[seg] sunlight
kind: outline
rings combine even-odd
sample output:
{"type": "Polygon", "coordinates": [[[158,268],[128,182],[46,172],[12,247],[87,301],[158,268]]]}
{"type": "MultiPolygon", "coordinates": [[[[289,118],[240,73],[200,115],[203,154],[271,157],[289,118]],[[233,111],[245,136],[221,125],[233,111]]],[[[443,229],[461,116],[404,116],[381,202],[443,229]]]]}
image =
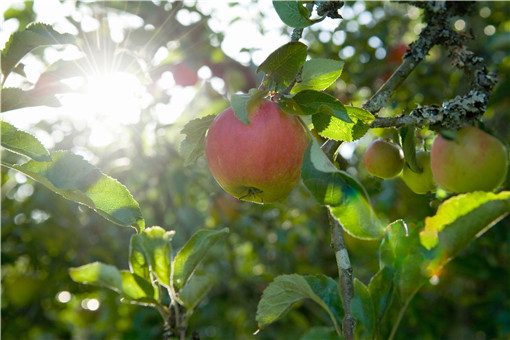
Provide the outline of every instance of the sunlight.
{"type": "Polygon", "coordinates": [[[122,125],[133,124],[138,122],[143,105],[143,98],[146,93],[144,87],[135,75],[123,72],[107,74],[98,74],[89,76],[84,79],[74,79],[71,81],[83,81],[77,92],[70,94],[64,95],[61,100],[64,110],[69,112],[74,116],[85,118],[92,131],[90,142],[94,145],[99,146],[106,145],[114,141],[118,137],[119,129],[122,125]]]}

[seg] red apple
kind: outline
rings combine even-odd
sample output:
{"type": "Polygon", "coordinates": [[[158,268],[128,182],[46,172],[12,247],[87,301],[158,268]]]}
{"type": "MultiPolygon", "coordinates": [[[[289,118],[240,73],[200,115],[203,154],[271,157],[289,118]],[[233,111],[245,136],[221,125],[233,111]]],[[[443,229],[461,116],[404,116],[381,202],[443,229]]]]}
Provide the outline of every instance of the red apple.
{"type": "Polygon", "coordinates": [[[397,63],[401,62],[404,56],[408,49],[408,46],[402,43],[399,43],[391,48],[389,51],[388,56],[388,61],[393,63],[397,63]]]}
{"type": "Polygon", "coordinates": [[[416,153],[416,160],[418,165],[421,169],[421,172],[414,172],[408,165],[404,165],[402,175],[402,177],[407,186],[414,192],[418,194],[425,194],[429,192],[436,192],[436,185],[433,178],[430,161],[430,153],[428,152],[421,151],[416,153]]]}
{"type": "Polygon", "coordinates": [[[181,62],[173,67],[172,72],[174,80],[177,85],[184,86],[191,86],[195,85],[198,81],[198,77],[196,71],[192,70],[185,62],[181,62]]]}
{"type": "Polygon", "coordinates": [[[400,146],[396,144],[382,140],[375,140],[369,145],[364,154],[364,161],[365,167],[368,173],[379,178],[388,179],[397,176],[402,170],[404,163],[404,157],[403,152],[400,146]]]}
{"type": "Polygon", "coordinates": [[[275,102],[263,100],[251,107],[248,113],[249,125],[241,122],[234,114],[232,108],[227,109],[219,114],[213,121],[209,129],[206,139],[206,154],[207,162],[213,176],[223,189],[237,198],[258,203],[270,203],[286,197],[299,181],[303,155],[308,143],[308,136],[297,117],[283,112],[275,102]]]}
{"type": "Polygon", "coordinates": [[[442,188],[453,193],[463,193],[480,190],[481,191],[492,191],[498,188],[502,184],[506,177],[508,166],[508,152],[504,146],[498,139],[475,127],[471,126],[466,126],[457,131],[457,136],[453,141],[445,138],[440,135],[435,139],[431,149],[431,166],[435,182],[442,188]]]}

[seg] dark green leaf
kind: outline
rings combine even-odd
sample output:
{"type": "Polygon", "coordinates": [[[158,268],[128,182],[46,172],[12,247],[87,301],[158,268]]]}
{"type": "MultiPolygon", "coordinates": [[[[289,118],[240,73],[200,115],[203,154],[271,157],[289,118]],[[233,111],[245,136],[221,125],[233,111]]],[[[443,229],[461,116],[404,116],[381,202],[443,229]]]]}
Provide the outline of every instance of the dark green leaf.
{"type": "Polygon", "coordinates": [[[209,249],[221,238],[227,235],[229,232],[229,228],[224,228],[220,230],[200,230],[195,233],[178,252],[174,260],[173,271],[174,285],[179,288],[184,286],[197,266],[205,256],[209,249]]]}
{"type": "Polygon", "coordinates": [[[257,72],[263,71],[266,75],[269,89],[278,91],[286,88],[295,78],[306,59],[307,51],[307,46],[299,42],[289,42],[271,53],[265,61],[257,68],[257,72]]]}
{"type": "Polygon", "coordinates": [[[344,62],[330,59],[324,59],[318,58],[309,60],[304,63],[301,75],[301,81],[296,84],[291,91],[292,95],[305,90],[318,90],[316,91],[324,90],[331,86],[339,77],[343,71],[344,62]]]}
{"type": "Polygon", "coordinates": [[[334,323],[337,330],[339,329],[336,319],[333,315],[327,304],[314,292],[305,278],[297,274],[291,274],[289,275],[281,275],[275,278],[264,291],[257,308],[256,318],[259,328],[262,329],[266,327],[270,324],[280,319],[292,308],[295,303],[304,299],[311,299],[327,311],[334,323]]]}
{"type": "Polygon", "coordinates": [[[162,228],[158,226],[154,226],[144,230],[140,235],[143,241],[143,246],[149,262],[151,271],[156,277],[160,284],[166,287],[170,287],[170,279],[171,265],[170,261],[171,247],[171,243],[170,243],[175,232],[173,231],[166,231],[162,228]]]}
{"type": "Polygon", "coordinates": [[[368,289],[362,282],[355,278],[354,281],[354,286],[355,294],[353,299],[351,302],[351,312],[356,321],[356,332],[359,336],[360,339],[372,339],[375,332],[375,313],[373,303],[368,289]]]}
{"type": "Polygon", "coordinates": [[[204,117],[195,119],[188,122],[184,127],[180,133],[187,135],[186,136],[181,145],[181,152],[185,160],[185,164],[189,165],[196,161],[200,155],[202,155],[205,151],[205,139],[206,133],[210,125],[216,116],[214,115],[209,115],[204,117]]]}
{"type": "Polygon", "coordinates": [[[333,327],[312,327],[299,339],[302,340],[342,340],[345,338],[339,336],[333,327]]]}
{"type": "Polygon", "coordinates": [[[2,120],[1,125],[1,145],[8,150],[27,156],[37,161],[52,161],[48,151],[37,138],[25,132],[18,129],[12,125],[2,120]]]}
{"type": "Polygon", "coordinates": [[[86,205],[111,222],[124,226],[137,226],[144,229],[144,222],[139,205],[133,198],[125,186],[114,179],[104,174],[80,156],[67,151],[59,151],[51,154],[52,162],[40,162],[32,160],[21,165],[2,162],[3,165],[21,172],[67,199],[86,205]]]}
{"type": "Polygon", "coordinates": [[[328,312],[333,323],[340,333],[340,326],[342,323],[342,318],[344,314],[342,307],[342,303],[339,291],[338,283],[333,279],[322,274],[316,275],[308,275],[304,276],[305,279],[314,293],[328,306],[328,312]]]}
{"type": "Polygon", "coordinates": [[[98,262],[93,263],[88,264],[78,267],[69,269],[70,275],[73,280],[80,283],[96,285],[108,288],[122,294],[122,278],[118,269],[114,266],[98,262]]]}
{"type": "Polygon", "coordinates": [[[255,105],[263,98],[267,95],[266,91],[255,89],[251,89],[248,94],[233,94],[231,98],[231,103],[232,109],[237,118],[242,122],[249,125],[249,117],[248,113],[254,105],[255,105]]]}
{"type": "Polygon", "coordinates": [[[393,295],[393,286],[394,288],[393,279],[393,269],[389,267],[384,267],[375,274],[371,279],[369,283],[368,288],[372,301],[374,307],[375,319],[378,325],[380,323],[392,301],[393,295]]]}
{"type": "Polygon", "coordinates": [[[311,13],[307,8],[303,6],[303,1],[273,1],[273,5],[278,15],[283,22],[287,25],[291,27],[298,28],[302,28],[307,27],[319,21],[323,20],[323,18],[313,20],[309,19],[311,13]]]}
{"type": "Polygon", "coordinates": [[[39,23],[33,23],[24,30],[13,33],[10,37],[4,48],[1,52],[1,63],[2,73],[6,78],[19,61],[29,52],[36,47],[57,44],[66,44],[74,42],[74,36],[66,33],[62,34],[54,30],[50,25],[39,23]]]}
{"type": "Polygon", "coordinates": [[[179,291],[179,297],[185,307],[189,310],[194,310],[196,307],[208,293],[214,284],[214,280],[211,277],[195,275],[190,279],[188,281],[184,287],[179,291]]]}
{"type": "Polygon", "coordinates": [[[422,245],[429,249],[433,249],[434,258],[429,267],[429,276],[439,271],[449,260],[455,256],[473,240],[485,232],[497,222],[510,213],[510,191],[504,191],[497,194],[488,192],[474,192],[453,197],[444,202],[439,208],[434,216],[426,218],[424,230],[420,234],[420,240],[422,245]]]}
{"type": "Polygon", "coordinates": [[[415,172],[420,173],[424,170],[418,165],[416,157],[415,132],[414,126],[406,126],[401,128],[400,133],[402,141],[403,149],[405,160],[410,169],[415,172]]]}
{"type": "Polygon", "coordinates": [[[322,92],[311,90],[305,90],[298,93],[291,98],[285,98],[280,101],[279,105],[282,110],[290,114],[309,115],[313,115],[319,113],[335,117],[342,121],[342,124],[349,123],[350,129],[352,129],[352,121],[347,114],[344,105],[334,97],[322,92]]]}
{"type": "Polygon", "coordinates": [[[150,278],[149,273],[149,265],[146,258],[143,243],[143,237],[139,234],[132,235],[130,240],[129,257],[129,267],[131,272],[143,278],[148,279],[150,278]]]}
{"type": "Polygon", "coordinates": [[[59,107],[61,104],[55,96],[50,94],[46,95],[41,95],[32,90],[28,91],[24,91],[18,88],[5,88],[1,90],[1,112],[4,112],[21,108],[27,107],[40,106],[59,107]]]}
{"type": "Polygon", "coordinates": [[[353,236],[358,238],[367,239],[373,239],[381,237],[384,233],[384,227],[381,222],[377,219],[368,199],[366,192],[361,184],[354,178],[347,173],[336,169],[325,156],[317,142],[312,141],[304,154],[301,175],[304,184],[317,200],[321,204],[329,206],[331,211],[335,218],[339,220],[345,230],[353,236]]]}

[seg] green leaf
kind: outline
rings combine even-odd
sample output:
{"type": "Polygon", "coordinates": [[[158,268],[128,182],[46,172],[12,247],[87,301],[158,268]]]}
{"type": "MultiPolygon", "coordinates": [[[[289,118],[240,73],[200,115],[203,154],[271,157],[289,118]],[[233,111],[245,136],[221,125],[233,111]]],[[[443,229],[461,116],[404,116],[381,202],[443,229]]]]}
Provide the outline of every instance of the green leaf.
{"type": "Polygon", "coordinates": [[[131,273],[135,274],[141,277],[146,279],[150,279],[149,272],[149,263],[148,263],[145,255],[145,251],[143,243],[143,237],[139,234],[132,235],[130,240],[129,257],[129,266],[131,273]]]}
{"type": "Polygon", "coordinates": [[[232,109],[237,118],[242,122],[248,125],[249,123],[249,116],[248,112],[251,111],[251,108],[256,105],[259,101],[267,95],[267,91],[264,91],[256,89],[251,89],[248,94],[233,94],[231,98],[231,103],[232,109]]]}
{"type": "Polygon", "coordinates": [[[375,312],[371,296],[367,287],[355,277],[354,282],[354,287],[355,295],[351,302],[351,312],[356,321],[356,333],[359,334],[359,339],[372,339],[375,332],[375,312]]]}
{"type": "Polygon", "coordinates": [[[327,311],[332,321],[339,333],[337,334],[341,334],[341,330],[342,318],[344,314],[342,307],[342,302],[337,281],[329,277],[322,274],[315,275],[308,275],[304,276],[305,279],[314,293],[321,299],[328,308],[327,311]]]}
{"type": "Polygon", "coordinates": [[[445,264],[462,250],[473,240],[478,237],[500,220],[509,214],[510,210],[510,191],[503,191],[497,194],[489,192],[474,192],[453,197],[444,202],[439,208],[434,216],[426,218],[424,230],[420,234],[420,240],[422,245],[428,249],[433,249],[434,258],[429,267],[429,274],[433,274],[439,271],[442,267],[445,264]]]}
{"type": "Polygon", "coordinates": [[[216,116],[214,115],[207,115],[207,116],[189,121],[184,127],[180,133],[187,135],[186,136],[181,145],[181,153],[185,160],[185,165],[187,166],[195,162],[205,151],[205,139],[207,131],[210,125],[216,116]]]}
{"type": "Polygon", "coordinates": [[[152,304],[156,304],[158,302],[155,298],[156,291],[149,281],[141,277],[126,270],[121,270],[120,274],[122,281],[122,294],[124,298],[142,303],[152,304]]]}
{"type": "Polygon", "coordinates": [[[203,259],[210,248],[221,238],[227,235],[229,232],[229,228],[224,228],[220,230],[207,230],[203,229],[196,232],[179,251],[174,259],[173,270],[174,286],[180,288],[184,286],[192,274],[196,267],[203,259]]]}
{"type": "Polygon", "coordinates": [[[350,119],[354,124],[343,121],[334,116],[323,113],[319,113],[312,116],[312,122],[316,131],[322,136],[330,139],[349,142],[361,138],[368,130],[370,122],[375,118],[369,112],[362,109],[348,106],[344,106],[346,113],[350,119]]]}
{"type": "Polygon", "coordinates": [[[344,229],[350,234],[355,237],[365,239],[375,239],[381,237],[384,233],[384,226],[377,218],[370,204],[368,196],[362,185],[353,177],[347,173],[336,169],[327,158],[322,151],[316,141],[312,141],[304,154],[301,175],[304,184],[320,204],[327,205],[335,218],[339,220],[344,229]]]}
{"type": "Polygon", "coordinates": [[[424,170],[418,165],[416,157],[415,132],[414,126],[405,126],[401,128],[400,133],[402,141],[403,147],[404,157],[407,164],[411,170],[417,173],[420,173],[424,170]]]}
{"type": "Polygon", "coordinates": [[[271,53],[257,69],[257,72],[263,71],[266,75],[268,87],[271,90],[279,91],[284,89],[289,86],[291,82],[295,79],[301,67],[305,61],[307,53],[307,46],[300,42],[289,42],[271,53]]]}
{"type": "Polygon", "coordinates": [[[317,58],[309,60],[304,63],[301,75],[301,81],[296,84],[291,91],[291,95],[306,90],[318,90],[316,91],[324,90],[331,86],[340,76],[343,70],[344,62],[330,59],[317,58]]]}
{"type": "Polygon", "coordinates": [[[312,327],[299,339],[302,340],[343,340],[344,338],[338,335],[333,327],[312,327]]]}
{"type": "Polygon", "coordinates": [[[10,37],[4,48],[1,52],[1,69],[5,79],[24,56],[33,49],[40,46],[59,44],[66,44],[74,42],[74,36],[66,33],[62,34],[56,31],[49,25],[41,23],[33,23],[24,30],[13,33],[10,37]]]}
{"type": "Polygon", "coordinates": [[[368,286],[368,290],[372,299],[372,303],[374,308],[375,319],[378,325],[379,325],[392,301],[393,297],[393,278],[394,272],[392,268],[388,267],[384,267],[375,274],[371,279],[368,286]]]}
{"type": "Polygon", "coordinates": [[[283,22],[287,25],[291,27],[298,28],[304,28],[309,26],[315,23],[323,20],[325,18],[321,18],[313,20],[309,19],[311,14],[309,10],[303,6],[303,1],[273,1],[273,5],[278,15],[283,22]]]}
{"type": "Polygon", "coordinates": [[[171,247],[171,241],[175,232],[173,231],[166,231],[162,228],[158,226],[154,226],[144,230],[140,235],[143,241],[143,248],[147,256],[150,267],[150,271],[155,275],[160,284],[166,287],[170,287],[170,279],[171,265],[170,261],[171,247]]]}
{"type": "Polygon", "coordinates": [[[144,221],[138,204],[133,198],[125,186],[114,179],[104,174],[80,156],[67,151],[59,151],[51,154],[52,162],[40,162],[31,160],[21,165],[8,163],[2,160],[2,165],[21,172],[67,199],[86,205],[108,220],[122,226],[130,226],[144,228],[144,221]]]}
{"type": "Polygon", "coordinates": [[[52,161],[48,151],[37,138],[23,131],[19,130],[12,125],[2,120],[1,125],[1,145],[8,150],[24,155],[38,161],[52,161]]]}
{"type": "Polygon", "coordinates": [[[208,293],[214,284],[214,280],[207,276],[194,275],[191,279],[190,278],[184,287],[179,291],[179,297],[185,307],[189,310],[194,310],[196,307],[208,293]]]}
{"type": "Polygon", "coordinates": [[[99,262],[96,262],[88,264],[82,266],[69,269],[70,275],[73,280],[80,283],[95,285],[108,288],[122,294],[122,278],[120,272],[115,266],[109,265],[99,262]]]}
{"type": "Polygon", "coordinates": [[[266,327],[270,324],[280,319],[292,308],[295,303],[304,299],[311,299],[327,311],[333,321],[336,329],[340,330],[336,320],[328,306],[313,290],[310,286],[306,278],[297,274],[291,274],[289,275],[281,275],[275,278],[275,280],[269,284],[264,291],[261,299],[258,305],[256,315],[256,320],[260,330],[266,327]]]}
{"type": "Polygon", "coordinates": [[[36,91],[32,90],[28,91],[24,91],[18,88],[2,88],[1,91],[1,112],[4,112],[21,108],[27,107],[40,106],[59,107],[61,104],[59,100],[53,95],[39,95],[36,91]]]}
{"type": "Polygon", "coordinates": [[[279,105],[282,110],[290,114],[307,115],[312,115],[320,113],[329,116],[333,116],[341,120],[343,124],[347,123],[352,126],[353,121],[349,117],[343,104],[334,97],[322,92],[311,90],[305,90],[298,93],[291,98],[284,98],[280,101],[279,105]]]}

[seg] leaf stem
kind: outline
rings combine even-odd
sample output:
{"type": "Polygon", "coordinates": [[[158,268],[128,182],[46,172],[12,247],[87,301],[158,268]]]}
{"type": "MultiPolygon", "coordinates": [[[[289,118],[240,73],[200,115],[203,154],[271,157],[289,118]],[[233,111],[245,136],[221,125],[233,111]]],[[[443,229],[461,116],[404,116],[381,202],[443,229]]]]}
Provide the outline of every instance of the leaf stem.
{"type": "Polygon", "coordinates": [[[345,242],[342,227],[338,221],[332,214],[328,208],[328,214],[331,231],[331,245],[334,250],[339,274],[339,285],[341,298],[344,311],[344,318],[342,322],[342,335],[347,340],[354,340],[354,332],[355,320],[351,313],[350,305],[354,295],[353,272],[345,242]]]}

